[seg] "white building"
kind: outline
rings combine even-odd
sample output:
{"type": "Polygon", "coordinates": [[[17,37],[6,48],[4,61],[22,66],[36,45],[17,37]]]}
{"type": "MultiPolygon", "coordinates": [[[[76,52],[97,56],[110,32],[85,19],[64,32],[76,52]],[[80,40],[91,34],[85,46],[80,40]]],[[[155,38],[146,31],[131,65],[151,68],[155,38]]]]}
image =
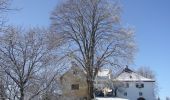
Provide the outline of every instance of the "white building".
{"type": "Polygon", "coordinates": [[[99,70],[95,80],[95,84],[94,84],[96,88],[102,88],[106,87],[106,84],[109,83],[112,79],[112,72],[108,69],[101,69],[103,70],[99,70]]]}
{"type": "Polygon", "coordinates": [[[126,85],[123,91],[122,92],[118,92],[118,97],[126,98],[130,100],[155,100],[154,91],[154,85],[155,81],[153,79],[149,79],[142,76],[136,73],[127,67],[120,73],[120,74],[115,77],[117,78],[114,78],[114,81],[117,81],[125,83],[126,85]]]}
{"type": "MultiPolygon", "coordinates": [[[[113,82],[113,87],[117,87],[115,88],[117,89],[116,92],[116,96],[122,98],[124,98],[130,100],[155,100],[154,91],[154,85],[155,81],[153,79],[149,79],[142,76],[133,71],[127,67],[125,68],[117,75],[113,78],[111,74],[110,75],[110,71],[106,71],[106,68],[103,72],[99,72],[98,75],[99,78],[99,76],[102,77],[102,76],[104,77],[100,79],[99,80],[98,77],[96,82],[100,83],[100,84],[95,86],[101,86],[101,84],[104,83],[104,78],[105,79],[106,79],[105,81],[108,82],[108,79],[111,79],[112,84],[113,82]],[[114,83],[117,83],[116,86],[114,86],[114,83]],[[101,79],[102,79],[102,83],[101,83],[101,79]]],[[[114,90],[113,93],[115,92],[114,90]]]]}

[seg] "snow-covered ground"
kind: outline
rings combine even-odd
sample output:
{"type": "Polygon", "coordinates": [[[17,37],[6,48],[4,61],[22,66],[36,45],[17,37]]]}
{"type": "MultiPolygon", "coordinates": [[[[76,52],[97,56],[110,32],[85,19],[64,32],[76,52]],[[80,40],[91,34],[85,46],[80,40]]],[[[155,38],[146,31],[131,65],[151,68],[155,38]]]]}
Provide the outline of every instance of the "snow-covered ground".
{"type": "Polygon", "coordinates": [[[110,97],[106,98],[108,97],[104,98],[106,97],[98,97],[93,100],[127,100],[129,99],[120,98],[116,98],[110,97]]]}

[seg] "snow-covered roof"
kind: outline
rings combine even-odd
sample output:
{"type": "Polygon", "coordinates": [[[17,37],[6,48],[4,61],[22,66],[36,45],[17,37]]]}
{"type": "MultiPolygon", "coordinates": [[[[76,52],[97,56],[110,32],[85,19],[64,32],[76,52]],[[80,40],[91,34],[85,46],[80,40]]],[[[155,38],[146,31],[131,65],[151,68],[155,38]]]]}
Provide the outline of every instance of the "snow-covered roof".
{"type": "Polygon", "coordinates": [[[110,74],[110,70],[108,69],[103,69],[98,71],[98,75],[97,76],[101,77],[105,77],[109,75],[110,74]]]}
{"type": "Polygon", "coordinates": [[[114,80],[119,81],[141,81],[150,82],[154,82],[154,80],[152,79],[146,78],[136,73],[127,67],[119,74],[118,75],[118,76],[114,78],[114,80]]]}

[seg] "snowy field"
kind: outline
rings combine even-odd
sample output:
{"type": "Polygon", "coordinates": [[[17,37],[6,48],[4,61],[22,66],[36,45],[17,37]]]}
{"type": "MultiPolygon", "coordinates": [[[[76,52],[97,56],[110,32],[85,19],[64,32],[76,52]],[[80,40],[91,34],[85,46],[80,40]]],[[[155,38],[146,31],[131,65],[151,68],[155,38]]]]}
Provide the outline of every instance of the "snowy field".
{"type": "Polygon", "coordinates": [[[114,98],[108,97],[110,98],[103,98],[105,97],[101,98],[103,97],[99,97],[93,100],[127,100],[129,99],[118,98],[114,98]]]}

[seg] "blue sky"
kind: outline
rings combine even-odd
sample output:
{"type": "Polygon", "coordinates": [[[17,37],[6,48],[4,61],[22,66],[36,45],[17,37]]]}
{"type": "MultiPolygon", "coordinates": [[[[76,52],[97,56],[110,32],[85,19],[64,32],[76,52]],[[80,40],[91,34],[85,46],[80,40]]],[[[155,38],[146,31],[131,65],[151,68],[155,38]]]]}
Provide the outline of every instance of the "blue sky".
{"type": "MultiPolygon", "coordinates": [[[[170,73],[170,39],[170,0],[121,0],[121,5],[123,9],[122,17],[123,25],[128,26],[130,26],[134,28],[136,33],[136,39],[138,46],[139,51],[137,53],[135,58],[135,64],[131,65],[135,68],[135,67],[144,66],[148,66],[153,70],[155,71],[157,78],[159,86],[160,91],[159,93],[160,97],[164,100],[165,96],[170,96],[170,85],[169,87],[170,81],[169,77],[170,73]]],[[[59,0],[13,0],[12,5],[12,7],[17,8],[21,8],[21,11],[11,12],[8,15],[8,20],[9,18],[8,24],[19,25],[19,26],[28,27],[40,26],[41,27],[47,27],[51,24],[50,23],[49,17],[51,12],[55,7],[59,0]]]]}
{"type": "Polygon", "coordinates": [[[170,0],[122,0],[123,11],[123,15],[122,20],[123,20],[125,25],[129,25],[134,27],[136,32],[136,39],[138,46],[139,50],[136,57],[135,62],[135,66],[147,66],[151,67],[152,70],[154,70],[157,76],[159,86],[160,90],[160,93],[159,93],[161,97],[170,96],[170,91],[169,93],[170,88],[169,83],[170,85],[170,78],[169,80],[170,70],[170,44],[169,46],[170,40],[170,12],[169,14],[170,8],[170,0]]]}

